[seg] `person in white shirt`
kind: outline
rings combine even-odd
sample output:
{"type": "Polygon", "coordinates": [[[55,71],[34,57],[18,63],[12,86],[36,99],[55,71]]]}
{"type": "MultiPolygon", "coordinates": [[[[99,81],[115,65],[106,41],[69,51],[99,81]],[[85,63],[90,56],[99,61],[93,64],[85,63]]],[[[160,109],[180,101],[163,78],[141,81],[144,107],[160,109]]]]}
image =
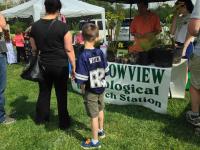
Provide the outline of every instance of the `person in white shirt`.
{"type": "Polygon", "coordinates": [[[16,53],[15,53],[11,38],[10,39],[10,35],[9,30],[6,30],[5,33],[5,39],[7,50],[7,54],[6,52],[7,56],[7,60],[8,64],[12,64],[17,63],[16,53]]]}
{"type": "Polygon", "coordinates": [[[192,1],[190,0],[178,0],[175,4],[176,13],[174,15],[172,25],[170,31],[170,33],[174,36],[175,42],[175,46],[179,48],[179,47],[184,49],[183,50],[182,55],[187,57],[188,59],[190,56],[193,48],[193,44],[192,43],[195,37],[187,35],[188,31],[187,29],[190,18],[192,12],[194,7],[192,1]]]}
{"type": "Polygon", "coordinates": [[[189,68],[191,73],[191,85],[190,89],[191,101],[192,106],[191,110],[186,113],[186,120],[190,123],[196,126],[200,126],[200,118],[199,114],[200,100],[200,62],[200,0],[196,0],[196,2],[188,27],[188,31],[191,36],[197,37],[197,42],[194,49],[193,54],[191,57],[189,64],[189,68]]]}

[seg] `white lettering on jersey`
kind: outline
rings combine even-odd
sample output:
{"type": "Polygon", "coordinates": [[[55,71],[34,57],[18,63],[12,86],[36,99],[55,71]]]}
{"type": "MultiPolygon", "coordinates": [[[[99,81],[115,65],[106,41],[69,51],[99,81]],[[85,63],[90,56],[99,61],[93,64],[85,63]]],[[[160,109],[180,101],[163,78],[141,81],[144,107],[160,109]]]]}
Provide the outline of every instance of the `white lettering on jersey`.
{"type": "Polygon", "coordinates": [[[106,83],[104,79],[103,79],[105,76],[105,69],[101,68],[97,68],[96,70],[90,71],[90,87],[93,88],[106,87],[106,83]]]}
{"type": "Polygon", "coordinates": [[[90,65],[91,64],[98,62],[101,62],[101,57],[99,56],[95,57],[93,57],[89,58],[90,65]]]}

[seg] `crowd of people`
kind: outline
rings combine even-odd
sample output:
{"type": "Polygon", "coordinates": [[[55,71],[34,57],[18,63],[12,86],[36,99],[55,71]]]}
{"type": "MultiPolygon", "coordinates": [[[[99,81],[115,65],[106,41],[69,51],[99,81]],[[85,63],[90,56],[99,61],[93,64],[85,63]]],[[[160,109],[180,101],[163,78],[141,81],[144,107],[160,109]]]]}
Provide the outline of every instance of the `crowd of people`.
{"type": "Polygon", "coordinates": [[[7,50],[6,54],[7,58],[7,63],[10,64],[16,64],[21,62],[23,63],[27,63],[29,59],[30,58],[32,53],[31,52],[30,39],[29,35],[30,31],[30,28],[29,28],[24,32],[22,32],[22,29],[16,29],[14,36],[11,36],[9,29],[9,24],[8,26],[7,24],[6,29],[4,29],[1,35],[1,39],[5,41],[6,48],[7,50]]]}
{"type": "MultiPolygon", "coordinates": [[[[3,37],[3,32],[5,29],[5,40],[0,39],[0,123],[5,124],[11,124],[16,120],[6,115],[4,107],[5,103],[4,93],[6,86],[6,61],[11,62],[13,60],[6,59],[6,55],[14,55],[13,43],[17,51],[17,62],[21,62],[22,57],[25,62],[31,57],[33,58],[39,55],[40,57],[40,70],[44,79],[38,82],[39,88],[38,98],[36,106],[35,124],[42,124],[50,121],[50,102],[52,87],[54,86],[57,99],[59,124],[59,128],[63,130],[70,128],[70,116],[67,107],[67,84],[69,71],[68,60],[72,66],[71,73],[71,78],[81,85],[84,102],[87,114],[91,120],[92,138],[82,142],[81,146],[85,149],[92,148],[100,148],[101,146],[99,138],[105,138],[104,123],[104,101],[104,92],[106,85],[105,77],[109,74],[108,64],[105,56],[101,49],[93,47],[99,38],[99,31],[96,25],[90,23],[83,25],[81,36],[78,38],[79,44],[84,44],[84,50],[80,52],[75,64],[75,56],[72,44],[72,36],[64,19],[58,19],[62,5],[60,0],[45,0],[46,15],[32,25],[24,36],[18,29],[13,39],[10,38],[5,19],[2,14],[0,17],[0,36],[3,37]]],[[[191,86],[190,90],[192,105],[192,110],[186,113],[186,117],[187,121],[196,126],[200,126],[200,118],[199,114],[200,100],[200,23],[200,0],[197,0],[193,11],[193,3],[189,0],[178,0],[175,6],[178,10],[174,16],[171,30],[171,34],[174,35],[177,46],[184,46],[185,52],[196,36],[198,38],[192,54],[187,55],[190,57],[189,66],[191,73],[191,86]]],[[[148,10],[148,5],[147,1],[143,0],[137,4],[139,13],[139,15],[134,18],[131,24],[131,32],[135,38],[136,44],[129,48],[129,52],[138,51],[143,51],[139,43],[146,40],[150,40],[159,33],[161,32],[160,21],[158,16],[148,10]]]]}

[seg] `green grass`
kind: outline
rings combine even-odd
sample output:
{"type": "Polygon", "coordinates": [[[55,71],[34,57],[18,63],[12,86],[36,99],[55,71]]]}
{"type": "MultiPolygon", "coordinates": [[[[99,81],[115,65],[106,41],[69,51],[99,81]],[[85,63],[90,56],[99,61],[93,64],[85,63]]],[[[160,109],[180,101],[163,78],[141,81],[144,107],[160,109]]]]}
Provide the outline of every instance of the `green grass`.
{"type": "MultiPolygon", "coordinates": [[[[69,85],[68,104],[69,111],[72,118],[72,127],[67,131],[62,131],[57,128],[57,107],[55,93],[52,93],[51,106],[51,120],[48,124],[37,126],[33,120],[35,112],[35,108],[38,92],[37,84],[28,81],[22,80],[19,76],[23,66],[17,65],[12,65],[8,67],[8,82],[6,92],[6,108],[7,112],[12,113],[17,120],[15,124],[7,126],[3,125],[0,125],[0,150],[79,150],[81,141],[85,137],[90,137],[90,131],[89,120],[85,112],[81,96],[73,92],[69,85]]],[[[156,149],[160,150],[165,149],[175,150],[184,149],[190,150],[191,149],[200,149],[200,138],[194,135],[193,128],[187,124],[184,117],[185,111],[190,108],[188,93],[185,99],[175,99],[169,100],[168,111],[167,115],[158,114],[146,108],[138,106],[126,106],[106,105],[105,112],[105,128],[107,137],[101,141],[102,143],[102,150],[127,150],[156,149]]]]}

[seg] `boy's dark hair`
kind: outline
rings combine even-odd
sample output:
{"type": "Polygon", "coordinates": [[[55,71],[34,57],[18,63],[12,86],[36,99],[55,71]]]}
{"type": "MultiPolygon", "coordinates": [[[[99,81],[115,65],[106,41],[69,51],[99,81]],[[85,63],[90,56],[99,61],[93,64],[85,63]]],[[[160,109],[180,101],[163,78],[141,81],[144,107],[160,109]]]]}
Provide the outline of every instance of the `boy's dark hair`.
{"type": "Polygon", "coordinates": [[[95,24],[91,23],[85,23],[87,24],[83,25],[82,30],[82,34],[85,41],[87,41],[91,42],[95,40],[99,35],[99,30],[97,26],[95,24]]]}
{"type": "Polygon", "coordinates": [[[193,13],[192,12],[194,8],[194,6],[191,0],[179,0],[174,4],[176,5],[180,2],[184,2],[185,5],[187,10],[188,10],[189,13],[193,13]]]}
{"type": "Polygon", "coordinates": [[[61,0],[45,0],[44,4],[45,6],[46,12],[52,14],[52,13],[56,13],[56,12],[61,10],[62,6],[61,2],[59,1],[61,0]]]}

